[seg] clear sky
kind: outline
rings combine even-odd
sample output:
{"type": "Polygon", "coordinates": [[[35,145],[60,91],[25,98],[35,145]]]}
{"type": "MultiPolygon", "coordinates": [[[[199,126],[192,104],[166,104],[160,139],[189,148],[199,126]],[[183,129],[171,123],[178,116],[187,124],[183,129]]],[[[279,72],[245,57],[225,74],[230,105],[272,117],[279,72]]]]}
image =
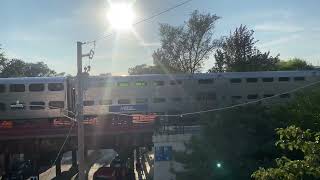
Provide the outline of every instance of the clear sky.
{"type": "MultiPolygon", "coordinates": [[[[279,53],[282,59],[293,57],[303,58],[315,65],[320,65],[320,0],[308,0],[304,1],[298,0],[194,0],[189,3],[147,22],[135,26],[134,32],[117,34],[97,43],[95,57],[91,63],[92,69],[92,74],[97,74],[110,72],[114,74],[127,74],[128,68],[138,64],[152,64],[152,52],[159,47],[159,40],[158,23],[168,23],[172,25],[180,25],[187,19],[193,10],[197,10],[201,12],[215,14],[222,17],[216,24],[216,37],[228,34],[242,23],[255,31],[255,37],[259,40],[258,47],[263,51],[271,51],[272,56],[279,53]]],[[[0,0],[0,16],[2,22],[0,28],[0,43],[7,56],[11,58],[19,58],[31,62],[43,61],[58,72],[65,72],[69,74],[76,74],[76,41],[93,40],[100,36],[111,32],[106,19],[106,12],[109,6],[107,0],[0,0]]],[[[184,0],[136,0],[133,5],[137,20],[142,19],[179,3],[184,0]]],[[[203,72],[214,64],[213,58],[206,62],[203,72]]],[[[84,49],[84,53],[92,47],[89,46],[84,49]]]]}

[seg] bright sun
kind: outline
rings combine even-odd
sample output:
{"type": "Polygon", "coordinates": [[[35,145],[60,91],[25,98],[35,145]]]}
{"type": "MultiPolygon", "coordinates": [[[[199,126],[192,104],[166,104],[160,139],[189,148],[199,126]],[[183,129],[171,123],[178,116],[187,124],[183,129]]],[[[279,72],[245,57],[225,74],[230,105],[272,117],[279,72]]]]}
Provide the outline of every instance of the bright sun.
{"type": "Polygon", "coordinates": [[[135,16],[135,15],[132,8],[132,4],[126,3],[111,3],[110,5],[110,9],[108,10],[107,17],[113,29],[120,30],[128,30],[132,28],[133,23],[135,16]]]}

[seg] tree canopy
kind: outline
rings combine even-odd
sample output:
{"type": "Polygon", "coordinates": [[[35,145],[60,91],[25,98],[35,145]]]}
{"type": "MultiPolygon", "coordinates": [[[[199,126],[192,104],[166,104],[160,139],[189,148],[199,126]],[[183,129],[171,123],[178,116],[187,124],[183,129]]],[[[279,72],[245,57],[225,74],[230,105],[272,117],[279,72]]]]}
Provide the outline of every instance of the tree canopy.
{"type": "Polygon", "coordinates": [[[29,63],[19,59],[7,59],[2,51],[0,54],[0,78],[17,77],[30,77],[51,76],[56,76],[60,75],[60,76],[64,75],[64,73],[60,73],[60,74],[57,73],[53,70],[48,67],[47,64],[43,63],[44,62],[29,63]]]}
{"type": "Polygon", "coordinates": [[[249,179],[252,172],[260,166],[270,165],[271,161],[277,156],[274,145],[275,141],[272,137],[275,135],[274,130],[278,125],[270,116],[268,109],[262,106],[250,106],[248,107],[238,108],[214,113],[206,114],[200,118],[203,123],[203,130],[201,135],[193,138],[191,142],[186,144],[187,148],[186,152],[176,152],[174,156],[175,160],[183,165],[185,171],[179,172],[175,172],[177,176],[177,180],[200,179],[219,179],[223,180],[234,179],[249,179]],[[218,162],[221,166],[217,166],[218,162]]]}
{"type": "Polygon", "coordinates": [[[320,132],[313,132],[310,130],[303,131],[302,129],[294,126],[291,126],[287,128],[281,128],[277,129],[277,134],[279,135],[279,139],[276,143],[276,145],[283,150],[290,151],[288,152],[296,151],[302,154],[302,158],[291,159],[286,156],[281,157],[276,159],[276,167],[267,169],[261,168],[253,173],[252,176],[254,179],[261,180],[276,180],[280,179],[289,180],[296,180],[305,179],[303,180],[312,179],[320,179],[320,146],[319,142],[320,138],[320,132]]]}
{"type": "Polygon", "coordinates": [[[135,75],[148,74],[163,74],[165,73],[162,68],[161,68],[157,66],[151,65],[151,66],[144,64],[140,64],[142,65],[137,65],[134,67],[128,69],[128,73],[131,75],[135,75]]]}
{"type": "Polygon", "coordinates": [[[159,27],[161,42],[161,47],[155,51],[152,56],[153,58],[154,66],[148,66],[144,64],[128,69],[129,74],[138,74],[161,73],[193,73],[200,72],[204,61],[208,59],[212,51],[219,46],[219,40],[213,38],[216,21],[221,17],[209,14],[202,14],[197,11],[194,11],[187,22],[180,26],[172,26],[168,24],[160,24],[160,29],[159,27]]]}
{"type": "Polygon", "coordinates": [[[296,70],[310,70],[314,69],[314,66],[310,64],[308,64],[305,60],[297,58],[293,58],[286,61],[281,61],[277,63],[277,67],[276,69],[281,71],[296,70]]]}
{"type": "Polygon", "coordinates": [[[270,56],[270,52],[266,52],[262,53],[256,46],[257,40],[253,37],[254,31],[248,29],[246,26],[242,25],[239,27],[227,37],[223,37],[222,47],[216,50],[214,56],[216,61],[215,66],[208,72],[223,72],[234,71],[238,72],[255,71],[267,71],[276,69],[276,65],[279,61],[279,55],[274,57],[270,56]]]}

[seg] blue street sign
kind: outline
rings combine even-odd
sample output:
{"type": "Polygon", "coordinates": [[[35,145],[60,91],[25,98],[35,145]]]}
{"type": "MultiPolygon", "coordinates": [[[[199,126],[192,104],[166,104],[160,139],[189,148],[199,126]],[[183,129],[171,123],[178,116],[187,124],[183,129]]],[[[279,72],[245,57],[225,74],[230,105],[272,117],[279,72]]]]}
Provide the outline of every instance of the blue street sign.
{"type": "Polygon", "coordinates": [[[147,112],[148,107],[147,104],[138,104],[136,105],[117,105],[109,106],[109,112],[147,112]]]}
{"type": "Polygon", "coordinates": [[[170,146],[157,146],[159,147],[155,147],[155,161],[168,161],[172,160],[172,147],[170,146]]]}

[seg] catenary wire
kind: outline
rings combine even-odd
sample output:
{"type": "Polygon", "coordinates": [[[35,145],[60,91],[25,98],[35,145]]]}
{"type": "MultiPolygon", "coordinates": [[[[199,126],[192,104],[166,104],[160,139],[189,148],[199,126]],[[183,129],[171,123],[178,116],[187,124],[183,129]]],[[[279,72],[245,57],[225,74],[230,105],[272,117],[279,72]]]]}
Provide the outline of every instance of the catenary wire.
{"type": "MultiPolygon", "coordinates": [[[[193,0],[186,0],[188,1],[184,1],[171,7],[159,12],[152,15],[146,18],[140,20],[132,24],[134,26],[135,26],[141,23],[148,21],[157,17],[172,10],[184,5],[192,1],[193,0]]],[[[88,41],[84,42],[84,44],[88,44],[95,43],[103,39],[105,39],[110,37],[115,33],[109,33],[109,34],[101,36],[96,39],[92,41],[88,41]]]]}

